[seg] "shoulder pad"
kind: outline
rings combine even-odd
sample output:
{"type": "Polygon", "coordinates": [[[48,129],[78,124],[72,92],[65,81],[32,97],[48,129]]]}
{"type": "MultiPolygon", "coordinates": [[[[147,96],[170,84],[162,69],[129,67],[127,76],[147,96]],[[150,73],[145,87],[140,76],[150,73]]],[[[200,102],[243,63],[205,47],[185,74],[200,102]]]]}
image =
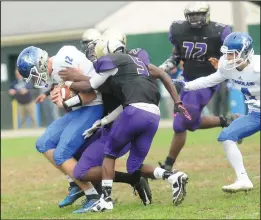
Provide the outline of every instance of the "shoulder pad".
{"type": "Polygon", "coordinates": [[[100,58],[93,64],[95,69],[97,73],[102,72],[103,72],[114,69],[117,67],[114,62],[111,56],[109,55],[105,56],[104,56],[100,58]]]}
{"type": "Polygon", "coordinates": [[[130,50],[128,53],[129,55],[137,57],[141,59],[145,65],[149,65],[150,61],[150,59],[149,55],[146,50],[145,50],[141,48],[137,48],[130,50]]]}

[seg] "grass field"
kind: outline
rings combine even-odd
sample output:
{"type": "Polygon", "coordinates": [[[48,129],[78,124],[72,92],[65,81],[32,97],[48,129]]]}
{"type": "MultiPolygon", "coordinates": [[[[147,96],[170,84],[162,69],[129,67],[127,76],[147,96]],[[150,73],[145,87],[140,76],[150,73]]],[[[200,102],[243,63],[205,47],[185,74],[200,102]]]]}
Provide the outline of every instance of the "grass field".
{"type": "MultiPolygon", "coordinates": [[[[222,147],[216,140],[217,135],[221,129],[213,129],[209,130],[202,130],[189,134],[187,143],[177,162],[176,167],[181,170],[187,172],[190,178],[187,190],[187,196],[182,204],[177,207],[172,207],[171,196],[171,190],[169,184],[165,181],[150,181],[153,194],[153,205],[145,207],[140,203],[139,199],[132,194],[132,189],[128,185],[120,184],[114,184],[113,193],[113,199],[117,198],[117,202],[112,212],[96,213],[88,213],[80,215],[73,215],[72,211],[78,208],[81,203],[80,199],[72,206],[61,209],[58,208],[58,201],[66,195],[68,185],[65,177],[52,167],[35,149],[35,144],[36,138],[3,139],[1,146],[1,215],[2,219],[22,219],[20,218],[34,219],[38,218],[42,219],[59,218],[64,219],[75,218],[106,219],[104,218],[117,219],[140,219],[145,218],[149,219],[172,218],[191,219],[214,218],[241,219],[260,219],[260,133],[257,134],[245,140],[240,148],[244,156],[244,162],[250,177],[255,186],[254,190],[246,194],[244,192],[236,194],[226,194],[221,191],[221,187],[234,181],[235,176],[224,155],[222,147]]],[[[163,161],[167,153],[172,136],[172,129],[160,129],[155,137],[152,148],[145,162],[157,165],[157,161],[163,161]]],[[[117,166],[118,170],[125,170],[125,158],[117,160],[117,166]]]]}

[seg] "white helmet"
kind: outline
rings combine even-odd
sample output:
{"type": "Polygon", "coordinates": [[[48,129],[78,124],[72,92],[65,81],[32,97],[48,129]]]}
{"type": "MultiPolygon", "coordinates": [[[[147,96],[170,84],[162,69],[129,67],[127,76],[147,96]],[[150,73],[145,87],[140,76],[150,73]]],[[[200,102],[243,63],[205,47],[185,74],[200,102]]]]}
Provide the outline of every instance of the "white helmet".
{"type": "Polygon", "coordinates": [[[208,3],[206,2],[201,2],[196,1],[196,2],[189,3],[186,7],[184,11],[184,14],[187,21],[190,26],[196,28],[200,28],[206,24],[208,24],[210,21],[210,7],[208,3]]]}
{"type": "Polygon", "coordinates": [[[95,47],[95,52],[97,59],[108,54],[113,53],[120,52],[125,53],[125,49],[126,49],[124,44],[120,41],[116,39],[101,39],[100,41],[99,39],[95,47]]]}
{"type": "Polygon", "coordinates": [[[127,44],[127,39],[125,34],[117,30],[113,29],[107,29],[102,35],[102,39],[115,39],[121,41],[125,46],[126,48],[127,44]]]}
{"type": "Polygon", "coordinates": [[[90,29],[88,29],[83,33],[81,42],[82,50],[85,51],[87,47],[87,45],[91,42],[100,38],[101,36],[101,32],[96,29],[92,28],[90,29]]]}

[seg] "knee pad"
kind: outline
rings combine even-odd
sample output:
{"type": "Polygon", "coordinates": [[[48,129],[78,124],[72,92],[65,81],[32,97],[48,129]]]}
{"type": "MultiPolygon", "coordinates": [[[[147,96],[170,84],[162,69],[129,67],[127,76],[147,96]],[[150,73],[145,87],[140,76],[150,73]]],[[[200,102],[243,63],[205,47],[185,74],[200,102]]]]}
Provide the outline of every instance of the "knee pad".
{"type": "Polygon", "coordinates": [[[76,180],[80,180],[81,181],[85,173],[89,172],[87,171],[83,172],[80,168],[79,170],[79,167],[76,165],[73,171],[73,175],[76,180]]]}
{"type": "Polygon", "coordinates": [[[43,153],[44,153],[49,150],[55,148],[55,146],[53,146],[53,144],[43,135],[39,138],[38,139],[36,143],[36,148],[38,152],[43,153]]]}
{"type": "Polygon", "coordinates": [[[176,116],[174,120],[173,127],[173,129],[175,133],[181,133],[187,131],[185,130],[194,131],[199,128],[200,124],[200,119],[198,120],[188,121],[188,119],[184,118],[180,118],[183,116],[176,116]]]}
{"type": "Polygon", "coordinates": [[[220,133],[218,137],[218,141],[221,142],[228,140],[235,141],[235,142],[238,141],[238,137],[234,136],[233,134],[229,133],[227,128],[223,129],[221,133],[220,133]]]}
{"type": "Polygon", "coordinates": [[[73,155],[67,148],[67,146],[63,147],[60,147],[55,149],[53,156],[53,158],[57,166],[61,165],[63,163],[67,160],[72,158],[73,156],[73,155]]]}

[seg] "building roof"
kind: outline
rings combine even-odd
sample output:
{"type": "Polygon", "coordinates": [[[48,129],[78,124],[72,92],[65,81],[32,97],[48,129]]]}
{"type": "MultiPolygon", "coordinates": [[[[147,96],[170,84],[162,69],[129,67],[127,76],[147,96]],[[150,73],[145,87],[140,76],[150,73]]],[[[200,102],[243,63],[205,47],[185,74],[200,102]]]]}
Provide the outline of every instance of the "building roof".
{"type": "Polygon", "coordinates": [[[84,30],[92,27],[99,22],[125,5],[129,3],[125,1],[48,1],[41,1],[37,2],[31,1],[24,2],[24,1],[5,1],[1,3],[1,46],[5,46],[21,44],[25,42],[32,41],[31,43],[56,41],[68,39],[79,39],[84,30]]]}
{"type": "MultiPolygon", "coordinates": [[[[129,4],[124,6],[114,13],[110,15],[103,20],[101,22],[97,23],[95,27],[102,30],[106,28],[113,28],[118,29],[127,34],[140,34],[144,33],[167,32],[171,24],[175,20],[184,20],[184,9],[189,2],[190,1],[134,1],[129,4]],[[132,16],[134,11],[136,16],[132,16]]],[[[232,9],[232,5],[231,1],[207,1],[210,6],[210,19],[217,22],[222,23],[233,26],[234,22],[232,9]]],[[[242,2],[245,11],[244,12],[247,25],[254,24],[260,24],[260,7],[252,3],[248,2],[242,2]]]]}
{"type": "Polygon", "coordinates": [[[87,28],[91,27],[119,9],[120,8],[128,3],[120,1],[116,2],[100,1],[95,2],[85,1],[57,1],[35,2],[34,1],[22,2],[5,1],[1,3],[1,36],[7,36],[31,34],[46,32],[53,32],[83,28],[87,28]]]}

